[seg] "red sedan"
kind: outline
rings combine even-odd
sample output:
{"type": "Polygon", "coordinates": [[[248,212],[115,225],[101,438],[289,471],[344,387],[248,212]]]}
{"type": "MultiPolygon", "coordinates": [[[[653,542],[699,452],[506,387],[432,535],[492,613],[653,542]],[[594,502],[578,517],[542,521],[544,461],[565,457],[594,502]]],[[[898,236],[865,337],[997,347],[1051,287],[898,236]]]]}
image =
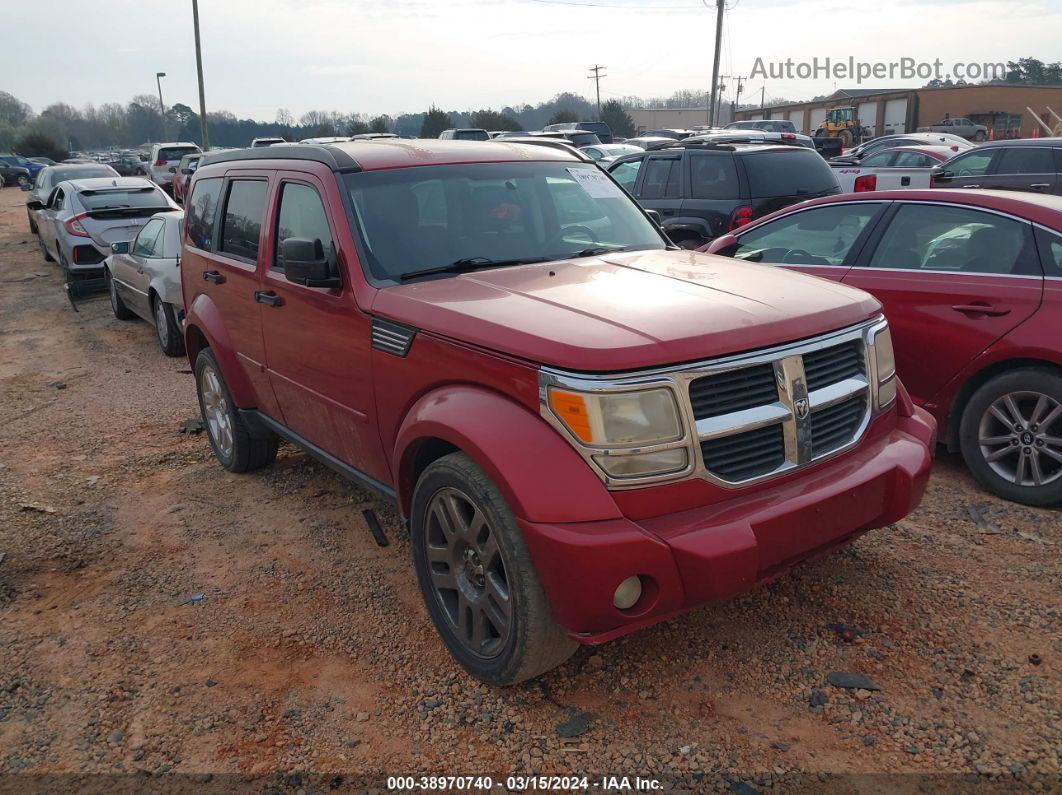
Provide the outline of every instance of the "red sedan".
{"type": "Polygon", "coordinates": [[[708,245],[708,252],[790,268],[866,290],[880,300],[891,325],[899,374],[915,402],[936,415],[945,444],[961,451],[970,470],[983,485],[1003,497],[1035,506],[1062,503],[1062,340],[1058,329],[1062,308],[1062,197],[995,191],[933,190],[893,191],[825,197],[789,207],[708,245]]]}

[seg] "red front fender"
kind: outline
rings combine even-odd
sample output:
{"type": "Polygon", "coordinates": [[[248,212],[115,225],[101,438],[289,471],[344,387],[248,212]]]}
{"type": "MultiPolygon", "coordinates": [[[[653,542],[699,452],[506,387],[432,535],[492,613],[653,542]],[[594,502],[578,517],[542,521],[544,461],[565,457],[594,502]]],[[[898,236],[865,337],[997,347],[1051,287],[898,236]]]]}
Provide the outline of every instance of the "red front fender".
{"type": "Polygon", "coordinates": [[[433,438],[440,439],[462,450],[487,474],[499,489],[514,514],[527,521],[568,523],[619,518],[621,513],[604,485],[574,449],[540,417],[522,405],[496,392],[467,385],[452,385],[434,390],[417,401],[406,416],[397,433],[392,462],[392,472],[398,473],[396,488],[402,513],[408,517],[414,486],[414,467],[419,444],[433,438]]]}

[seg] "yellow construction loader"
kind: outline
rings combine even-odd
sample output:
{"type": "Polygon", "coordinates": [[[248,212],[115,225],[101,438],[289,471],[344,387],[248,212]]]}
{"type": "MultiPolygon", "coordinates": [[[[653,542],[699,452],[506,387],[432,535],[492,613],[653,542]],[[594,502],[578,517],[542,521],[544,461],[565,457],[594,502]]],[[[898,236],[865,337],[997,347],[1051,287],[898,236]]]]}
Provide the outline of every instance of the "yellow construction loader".
{"type": "Polygon", "coordinates": [[[814,133],[815,138],[839,138],[844,148],[861,143],[866,136],[866,132],[856,116],[856,109],[852,106],[842,106],[829,110],[824,121],[819,124],[814,133]]]}

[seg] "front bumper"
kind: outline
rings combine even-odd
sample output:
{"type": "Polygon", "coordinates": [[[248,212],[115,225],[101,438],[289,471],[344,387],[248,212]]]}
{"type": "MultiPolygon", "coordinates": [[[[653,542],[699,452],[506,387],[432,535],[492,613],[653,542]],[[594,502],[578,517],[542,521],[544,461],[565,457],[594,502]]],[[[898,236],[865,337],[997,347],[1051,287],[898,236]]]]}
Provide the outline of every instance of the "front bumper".
{"type": "Polygon", "coordinates": [[[725,501],[637,522],[625,518],[573,524],[545,524],[518,520],[557,621],[582,643],[602,643],[709,602],[729,598],[780,577],[794,565],[842,546],[869,530],[894,523],[918,507],[928,481],[937,424],[927,412],[915,408],[908,416],[899,416],[889,431],[869,440],[852,451],[783,484],[763,483],[725,501]],[[643,578],[643,596],[631,610],[619,610],[612,605],[615,588],[635,573],[643,578]]]}

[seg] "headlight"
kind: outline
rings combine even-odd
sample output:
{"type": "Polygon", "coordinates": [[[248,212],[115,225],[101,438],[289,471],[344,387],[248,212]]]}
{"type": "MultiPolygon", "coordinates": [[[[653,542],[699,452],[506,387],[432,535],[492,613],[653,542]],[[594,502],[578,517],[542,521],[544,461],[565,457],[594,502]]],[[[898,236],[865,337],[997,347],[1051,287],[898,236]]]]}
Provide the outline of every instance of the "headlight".
{"type": "Polygon", "coordinates": [[[548,389],[548,409],[572,436],[578,446],[609,478],[622,479],[648,478],[683,471],[689,466],[689,456],[685,440],[685,433],[672,390],[662,387],[634,391],[588,392],[550,385],[548,389]]]}
{"type": "Polygon", "coordinates": [[[877,406],[880,410],[887,407],[896,399],[896,370],[894,354],[890,331],[887,325],[875,334],[872,344],[874,352],[877,406]]]}

